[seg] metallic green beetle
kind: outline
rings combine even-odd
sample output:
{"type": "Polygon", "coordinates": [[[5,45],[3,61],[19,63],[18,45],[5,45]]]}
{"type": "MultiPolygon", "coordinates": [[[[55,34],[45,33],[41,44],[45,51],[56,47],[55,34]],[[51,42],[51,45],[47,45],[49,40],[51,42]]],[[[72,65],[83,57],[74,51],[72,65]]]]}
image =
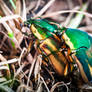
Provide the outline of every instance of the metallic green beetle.
{"type": "Polygon", "coordinates": [[[80,72],[85,82],[92,81],[92,37],[87,34],[86,32],[78,30],[79,29],[63,28],[59,28],[55,23],[51,23],[48,21],[46,21],[42,19],[31,19],[24,23],[27,25],[31,24],[30,25],[30,28],[34,36],[40,41],[39,46],[40,51],[44,53],[44,54],[48,56],[48,58],[56,70],[60,75],[67,75],[67,73],[72,71],[73,69],[73,64],[69,63],[70,62],[78,63],[77,64],[80,70],[80,72]],[[65,49],[67,50],[67,54],[66,56],[60,52],[60,47],[61,49],[65,49]]]}
{"type": "Polygon", "coordinates": [[[74,53],[75,56],[72,57],[76,59],[75,60],[79,67],[80,71],[81,74],[85,82],[92,81],[92,37],[85,32],[77,29],[73,29],[69,28],[68,29],[67,28],[63,34],[62,34],[61,38],[64,39],[66,46],[67,44],[70,50],[69,54],[70,52],[70,54],[73,53],[74,53]]]}
{"type": "Polygon", "coordinates": [[[73,67],[72,66],[68,61],[64,54],[60,53],[62,52],[58,50],[61,48],[61,40],[55,33],[58,28],[55,24],[51,24],[47,21],[40,19],[31,19],[29,20],[23,24],[28,25],[29,25],[30,29],[31,29],[32,33],[35,37],[37,42],[38,42],[37,45],[38,45],[38,49],[41,53],[43,55],[47,56],[48,59],[53,66],[54,68],[60,75],[65,76],[70,72],[71,72],[73,67]]]}

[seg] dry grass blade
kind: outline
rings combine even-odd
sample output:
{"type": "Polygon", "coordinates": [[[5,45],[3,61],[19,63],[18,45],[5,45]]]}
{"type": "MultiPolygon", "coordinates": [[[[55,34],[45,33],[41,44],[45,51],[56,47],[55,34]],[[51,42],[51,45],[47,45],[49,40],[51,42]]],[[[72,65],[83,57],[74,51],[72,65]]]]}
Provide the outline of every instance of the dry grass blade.
{"type": "Polygon", "coordinates": [[[6,61],[6,57],[5,59],[4,57],[1,53],[0,55],[0,60],[2,61],[6,61]]]}
{"type": "Polygon", "coordinates": [[[43,77],[41,77],[41,79],[43,82],[47,90],[47,92],[51,92],[50,91],[46,83],[47,82],[45,82],[43,77]]]}
{"type": "Polygon", "coordinates": [[[53,2],[54,4],[55,0],[51,0],[44,6],[45,7],[41,9],[39,13],[38,13],[33,17],[38,17],[42,15],[52,4],[53,2]]]}
{"type": "Polygon", "coordinates": [[[27,49],[25,48],[24,47],[21,53],[19,58],[19,62],[18,62],[20,66],[21,60],[22,58],[24,53],[27,52],[27,49]]]}
{"type": "Polygon", "coordinates": [[[9,70],[9,67],[7,66],[0,66],[0,70],[9,70]]]}
{"type": "Polygon", "coordinates": [[[77,13],[84,14],[84,15],[92,18],[92,14],[91,14],[87,12],[80,11],[74,10],[66,10],[62,11],[59,11],[48,14],[40,16],[43,18],[45,18],[55,16],[60,14],[69,13],[73,13],[71,12],[77,13]]]}
{"type": "MultiPolygon", "coordinates": [[[[68,17],[67,16],[66,20],[63,25],[66,26],[68,25],[74,13],[73,11],[72,13],[70,13],[68,17]]],[[[72,10],[79,10],[81,8],[77,6],[78,7],[76,7],[72,10]]]]}
{"type": "MultiPolygon", "coordinates": [[[[15,14],[21,15],[21,4],[20,0],[16,0],[16,7],[15,14]]],[[[25,0],[23,0],[23,1],[24,1],[25,0]]]]}
{"type": "Polygon", "coordinates": [[[19,67],[16,72],[14,76],[15,77],[19,75],[22,71],[25,65],[25,63],[19,67]]]}
{"type": "Polygon", "coordinates": [[[7,38],[7,36],[4,36],[4,37],[1,44],[0,45],[0,49],[4,44],[4,43],[7,38]]]}
{"type": "Polygon", "coordinates": [[[5,15],[12,15],[13,13],[4,2],[3,0],[0,0],[0,5],[5,15]]]}
{"type": "Polygon", "coordinates": [[[37,61],[36,61],[35,68],[34,68],[34,76],[35,76],[35,80],[37,78],[39,84],[39,80],[40,80],[40,70],[41,70],[41,64],[42,64],[42,57],[40,56],[37,57],[37,61]],[[38,78],[37,77],[38,77],[38,78]]]}
{"type": "MultiPolygon", "coordinates": [[[[30,78],[32,74],[33,69],[36,61],[37,56],[37,52],[36,51],[33,62],[30,69],[28,77],[27,86],[29,86],[30,78]]],[[[26,92],[27,92],[27,91],[26,90],[26,92]]]]}
{"type": "Polygon", "coordinates": [[[9,64],[13,63],[18,62],[18,59],[14,58],[14,59],[9,60],[1,62],[0,61],[0,66],[5,64],[9,64]]]}
{"type": "Polygon", "coordinates": [[[24,20],[24,21],[28,20],[25,18],[27,18],[26,13],[26,5],[25,0],[23,0],[23,10],[22,17],[24,20]]]}
{"type": "Polygon", "coordinates": [[[40,82],[38,89],[37,88],[36,92],[42,92],[43,88],[42,90],[42,84],[44,83],[40,82]]]}
{"type": "MultiPolygon", "coordinates": [[[[6,62],[5,64],[1,64],[0,66],[1,71],[3,69],[9,70],[8,64],[6,62]]],[[[4,57],[1,53],[0,55],[0,59],[2,62],[0,62],[1,63],[4,61],[7,61],[5,57],[4,59],[4,57]]]]}
{"type": "Polygon", "coordinates": [[[18,87],[17,92],[23,92],[22,89],[24,89],[31,92],[34,92],[31,88],[26,86],[27,85],[22,84],[18,87]]]}
{"type": "Polygon", "coordinates": [[[38,0],[37,4],[34,10],[35,11],[40,5],[41,0],[38,0]]]}
{"type": "Polygon", "coordinates": [[[57,82],[57,83],[53,85],[50,91],[50,92],[54,92],[54,91],[59,85],[60,87],[65,86],[67,90],[67,92],[68,92],[68,86],[63,82],[57,82]]]}
{"type": "Polygon", "coordinates": [[[91,35],[92,35],[92,26],[90,25],[89,26],[81,27],[80,27],[77,29],[83,30],[87,32],[91,35]]]}
{"type": "Polygon", "coordinates": [[[8,16],[3,17],[0,19],[0,23],[1,23],[14,19],[21,18],[22,21],[24,19],[18,15],[10,15],[8,16]]]}
{"type": "MultiPolygon", "coordinates": [[[[9,34],[13,34],[13,32],[9,25],[5,22],[2,22],[2,23],[6,29],[8,33],[9,34]]],[[[14,43],[14,44],[16,48],[20,48],[19,44],[16,38],[13,36],[14,37],[10,38],[14,43]]]]}

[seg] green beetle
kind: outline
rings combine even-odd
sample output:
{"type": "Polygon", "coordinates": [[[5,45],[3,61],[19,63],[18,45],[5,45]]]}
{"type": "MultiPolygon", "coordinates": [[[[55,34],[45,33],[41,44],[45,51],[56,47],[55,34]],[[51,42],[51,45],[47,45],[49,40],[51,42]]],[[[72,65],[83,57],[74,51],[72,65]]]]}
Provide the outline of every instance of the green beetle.
{"type": "Polygon", "coordinates": [[[61,75],[66,75],[73,70],[73,64],[71,62],[77,63],[78,66],[80,70],[80,72],[85,82],[92,81],[92,37],[90,36],[85,32],[77,29],[65,28],[60,28],[55,24],[57,23],[51,23],[48,21],[41,19],[31,19],[24,23],[27,25],[30,25],[30,28],[33,34],[39,41],[38,45],[40,50],[40,52],[44,53],[48,58],[54,67],[57,72],[61,75]],[[65,56],[61,51],[60,53],[60,48],[63,49],[65,49],[67,51],[67,55],[65,56]]]}
{"type": "Polygon", "coordinates": [[[32,32],[33,36],[35,36],[36,40],[35,39],[35,43],[37,43],[39,52],[43,55],[47,56],[48,59],[53,66],[54,68],[60,75],[65,76],[70,72],[74,69],[73,68],[71,64],[70,65],[67,59],[63,53],[62,54],[60,50],[59,50],[61,47],[61,40],[55,33],[56,31],[54,30],[58,30],[58,29],[57,25],[56,25],[52,23],[50,24],[51,23],[42,19],[31,19],[26,22],[23,23],[28,26],[29,26],[32,32]]]}
{"type": "Polygon", "coordinates": [[[65,43],[69,48],[69,54],[71,55],[72,54],[73,55],[74,54],[73,58],[74,58],[79,67],[80,71],[81,74],[85,82],[92,81],[92,37],[85,32],[77,29],[66,28],[68,29],[64,30],[63,35],[62,33],[61,40],[62,38],[65,42],[65,43]]]}

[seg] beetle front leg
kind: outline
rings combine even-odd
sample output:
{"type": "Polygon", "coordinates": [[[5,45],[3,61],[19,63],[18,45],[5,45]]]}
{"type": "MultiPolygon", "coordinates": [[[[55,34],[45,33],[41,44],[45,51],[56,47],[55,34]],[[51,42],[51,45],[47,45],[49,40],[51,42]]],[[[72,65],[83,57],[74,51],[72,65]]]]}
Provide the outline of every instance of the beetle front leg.
{"type": "Polygon", "coordinates": [[[70,72],[71,71],[73,71],[74,65],[73,67],[74,61],[72,57],[70,49],[66,47],[65,43],[61,48],[64,48],[61,50],[61,54],[63,50],[63,53],[64,51],[65,57],[69,63],[70,72]]]}

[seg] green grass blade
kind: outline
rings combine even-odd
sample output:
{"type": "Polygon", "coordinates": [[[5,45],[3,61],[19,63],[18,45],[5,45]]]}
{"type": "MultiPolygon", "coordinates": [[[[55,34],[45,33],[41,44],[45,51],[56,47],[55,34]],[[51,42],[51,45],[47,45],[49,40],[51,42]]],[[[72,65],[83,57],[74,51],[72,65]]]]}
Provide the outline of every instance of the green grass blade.
{"type": "Polygon", "coordinates": [[[0,85],[0,92],[14,92],[11,88],[5,85],[0,85]]]}
{"type": "MultiPolygon", "coordinates": [[[[85,15],[81,13],[80,15],[79,13],[77,14],[76,15],[70,22],[67,27],[70,28],[78,28],[78,27],[80,24],[84,16],[85,15]]],[[[87,9],[88,5],[88,3],[87,3],[85,4],[84,4],[82,8],[81,7],[80,11],[85,11],[87,9]]]]}
{"type": "Polygon", "coordinates": [[[14,3],[13,0],[9,0],[11,4],[15,11],[16,7],[14,3]]]}

